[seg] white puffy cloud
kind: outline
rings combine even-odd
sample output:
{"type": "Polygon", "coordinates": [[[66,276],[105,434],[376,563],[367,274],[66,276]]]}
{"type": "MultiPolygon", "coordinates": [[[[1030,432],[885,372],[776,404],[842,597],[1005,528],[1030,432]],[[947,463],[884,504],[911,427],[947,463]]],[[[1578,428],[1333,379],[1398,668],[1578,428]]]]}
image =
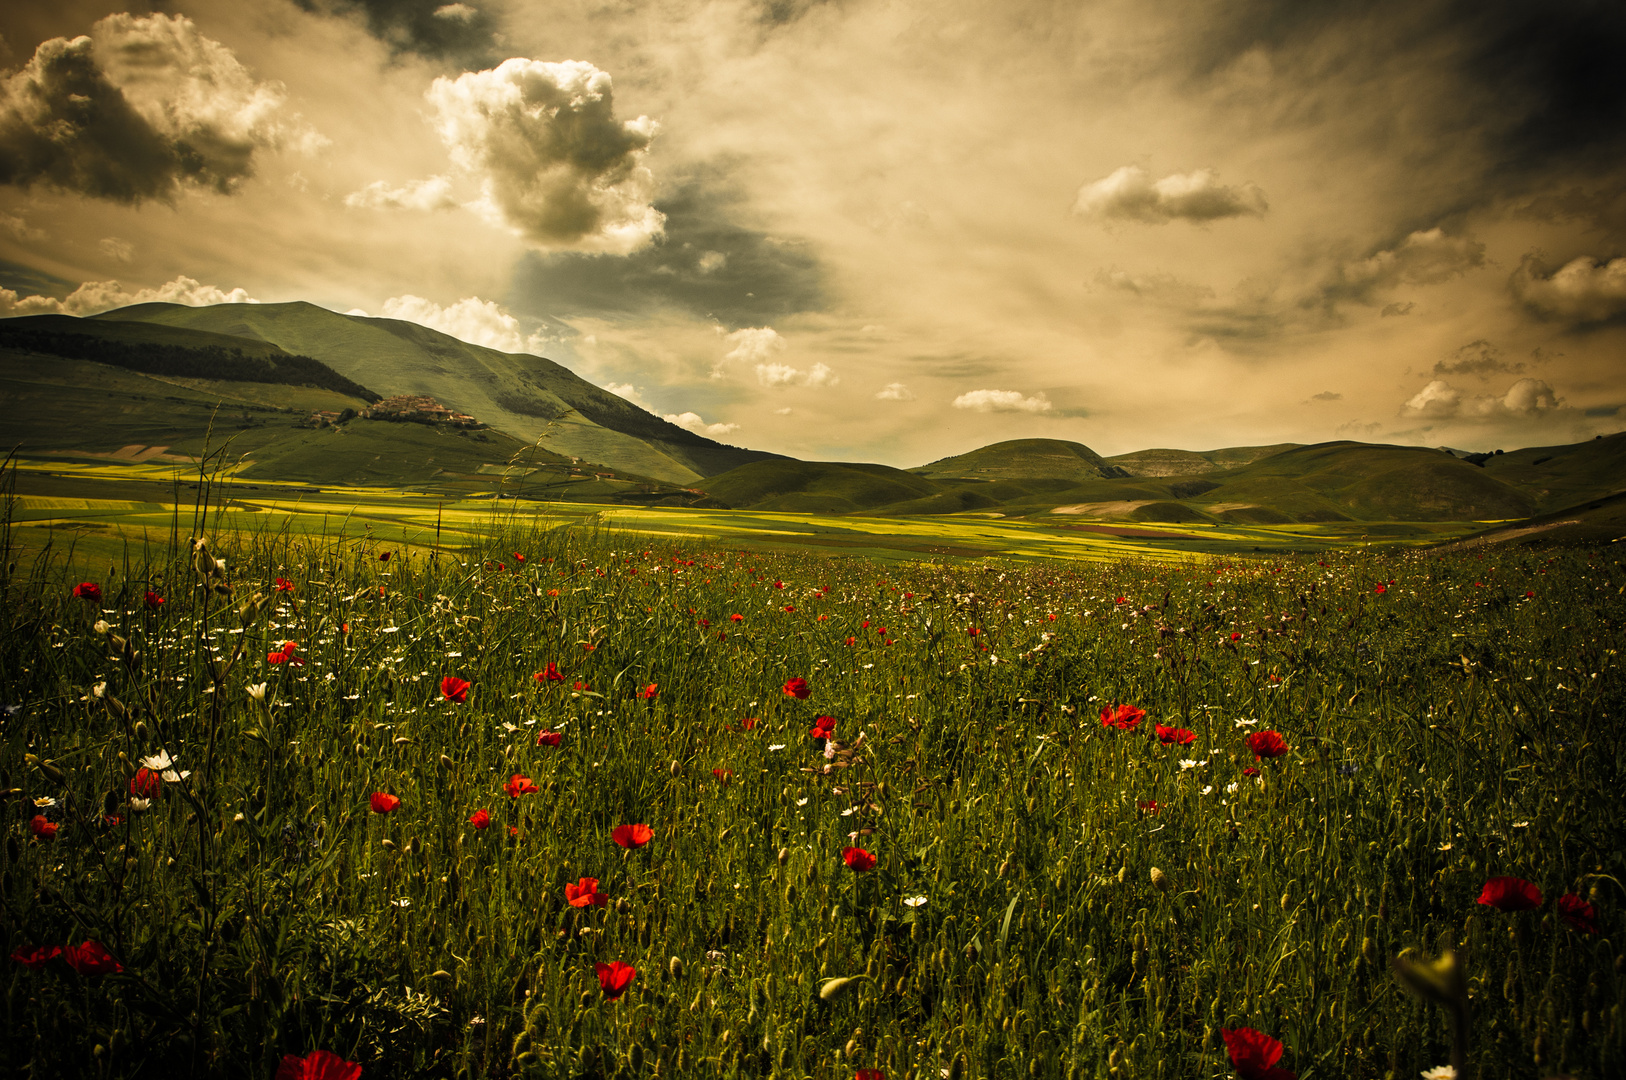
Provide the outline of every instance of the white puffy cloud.
{"type": "Polygon", "coordinates": [[[1106,177],[1081,186],[1072,211],[1081,216],[1103,219],[1124,219],[1159,224],[1178,219],[1200,222],[1245,215],[1262,215],[1268,208],[1263,192],[1251,182],[1235,188],[1219,184],[1215,170],[1202,169],[1186,174],[1172,174],[1154,182],[1140,166],[1123,166],[1106,177]]]}
{"type": "Polygon", "coordinates": [[[663,419],[685,429],[709,438],[721,438],[739,429],[740,425],[732,423],[706,423],[700,415],[691,411],[678,414],[665,414],[663,419]]]}
{"type": "Polygon", "coordinates": [[[480,179],[484,198],[471,205],[489,220],[544,249],[566,249],[626,254],[644,246],[663,231],[665,217],[651,206],[653,176],[641,162],[658,127],[646,116],[623,122],[614,117],[610,74],[580,60],[553,63],[513,57],[493,69],[436,79],[426,95],[436,114],[435,125],[455,164],[480,179]]]}
{"type": "Polygon", "coordinates": [[[457,2],[443,5],[435,9],[432,14],[435,18],[464,23],[468,23],[476,19],[480,13],[474,8],[461,2],[457,2]]]}
{"type": "Polygon", "coordinates": [[[470,343],[506,352],[540,354],[547,346],[549,339],[540,332],[526,334],[517,319],[496,303],[472,295],[444,307],[433,301],[410,294],[386,299],[382,309],[385,317],[415,322],[470,343]]]}
{"type": "Polygon", "coordinates": [[[180,276],[158,287],[128,293],[118,281],[85,282],[64,300],[39,295],[20,296],[12,290],[0,289],[0,316],[15,316],[39,314],[64,314],[83,316],[142,303],[160,302],[199,306],[227,303],[260,303],[240,287],[227,291],[185,276],[180,276]]]}
{"type": "MultiPolygon", "coordinates": [[[[1392,287],[1399,284],[1437,284],[1484,264],[1485,245],[1468,237],[1448,235],[1439,226],[1428,230],[1414,231],[1392,249],[1382,250],[1367,258],[1348,262],[1341,269],[1342,284],[1349,290],[1364,291],[1376,287],[1392,287]]],[[[1402,314],[1406,312],[1396,309],[1391,313],[1402,314]]]]}
{"type": "Polygon", "coordinates": [[[1402,406],[1401,415],[1413,418],[1441,420],[1450,419],[1477,420],[1502,419],[1511,417],[1526,418],[1544,415],[1560,407],[1560,402],[1552,388],[1544,381],[1531,378],[1516,380],[1504,395],[1487,394],[1469,395],[1444,380],[1432,380],[1402,406]]]}
{"type": "Polygon", "coordinates": [[[184,184],[229,192],[253,172],[255,154],[291,143],[311,152],[327,142],[301,121],[283,114],[284,94],[280,85],[256,81],[227,47],[206,37],[184,16],[120,14],[96,22],[89,36],[50,39],[40,44],[26,65],[0,83],[0,182],[26,187],[39,184],[119,202],[171,199],[184,184]]]}
{"type": "Polygon", "coordinates": [[[452,193],[451,184],[447,177],[437,175],[425,180],[413,180],[397,188],[392,188],[384,181],[374,181],[362,189],[347,195],[343,202],[347,207],[374,209],[407,209],[425,211],[451,209],[460,205],[452,193]]]}
{"type": "Polygon", "coordinates": [[[1626,256],[1605,261],[1588,256],[1575,258],[1549,275],[1536,257],[1527,256],[1512,276],[1511,287],[1516,297],[1530,310],[1543,317],[1581,323],[1601,322],[1626,313],[1626,256]]]}
{"type": "Polygon", "coordinates": [[[876,399],[890,401],[909,401],[915,399],[915,395],[901,382],[894,382],[886,385],[874,395],[876,399]]]}
{"type": "Polygon", "coordinates": [[[743,328],[727,334],[724,340],[735,346],[723,356],[723,362],[738,361],[750,363],[762,363],[786,348],[787,342],[771,327],[743,328]]]}
{"type": "Polygon", "coordinates": [[[624,384],[609,382],[604,385],[604,389],[644,408],[648,408],[647,404],[642,398],[636,387],[629,383],[624,384]]]}
{"type": "Polygon", "coordinates": [[[1043,392],[1030,396],[1024,396],[1020,391],[981,389],[959,395],[952,403],[954,408],[984,413],[1022,413],[1039,414],[1048,412],[1053,408],[1052,404],[1043,392]]]}
{"type": "Polygon", "coordinates": [[[756,366],[757,382],[766,387],[801,386],[817,388],[835,386],[840,381],[833,369],[822,363],[815,363],[810,370],[804,371],[783,363],[763,363],[756,366]]]}

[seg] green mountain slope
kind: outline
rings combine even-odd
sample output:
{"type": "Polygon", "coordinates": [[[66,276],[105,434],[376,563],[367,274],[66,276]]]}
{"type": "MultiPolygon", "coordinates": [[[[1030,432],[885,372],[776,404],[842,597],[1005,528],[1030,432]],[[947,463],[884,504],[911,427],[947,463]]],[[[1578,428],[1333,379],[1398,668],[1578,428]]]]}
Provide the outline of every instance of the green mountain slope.
{"type": "Polygon", "coordinates": [[[1075,442],[1047,439],[1023,439],[996,443],[962,454],[941,459],[908,471],[933,479],[956,479],[1017,480],[1045,478],[1087,480],[1127,475],[1107,464],[1102,457],[1086,446],[1075,442]]]}
{"type": "Polygon", "coordinates": [[[1499,454],[1486,459],[1483,464],[1485,474],[1529,492],[1542,512],[1561,510],[1574,504],[1591,501],[1626,490],[1626,431],[1577,444],[1528,448],[1499,454]]]}
{"type": "Polygon", "coordinates": [[[774,459],[749,463],[699,483],[700,489],[731,508],[806,513],[849,513],[873,510],[935,496],[941,488],[930,481],[887,466],[858,463],[805,462],[789,459],[774,459]]]}
{"type": "Polygon", "coordinates": [[[1193,451],[1169,449],[1149,449],[1107,458],[1105,462],[1123,469],[1127,475],[1149,477],[1176,476],[1194,476],[1242,467],[1272,455],[1296,448],[1301,444],[1288,443],[1265,446],[1233,447],[1204,451],[1193,451]]]}
{"type": "Polygon", "coordinates": [[[273,343],[288,351],[312,356],[379,395],[423,394],[526,442],[541,440],[549,451],[672,483],[687,483],[772,454],[726,446],[680,428],[586,381],[560,365],[538,356],[506,353],[468,343],[411,322],[340,314],[303,302],[259,305],[237,304],[196,307],[168,304],[142,304],[95,316],[99,320],[184,327],[273,343]]]}

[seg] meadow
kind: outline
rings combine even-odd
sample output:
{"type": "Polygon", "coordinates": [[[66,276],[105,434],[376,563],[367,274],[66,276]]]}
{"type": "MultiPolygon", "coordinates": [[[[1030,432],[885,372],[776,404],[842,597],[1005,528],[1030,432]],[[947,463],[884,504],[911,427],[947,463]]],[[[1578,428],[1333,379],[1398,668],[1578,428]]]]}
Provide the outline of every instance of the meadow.
{"type": "Polygon", "coordinates": [[[380,535],[234,528],[218,513],[201,517],[206,547],[171,528],[103,563],[71,562],[61,545],[22,546],[7,515],[0,589],[0,784],[7,810],[0,879],[5,962],[0,1074],[20,1076],[357,1076],[375,1077],[1216,1078],[1416,1077],[1452,1062],[1478,1078],[1615,1077],[1626,1071],[1621,914],[1626,853],[1620,656],[1626,577],[1617,549],[1329,550],[1165,559],[868,558],[809,547],[742,549],[706,538],[539,526],[513,513],[425,548],[380,535]]]}

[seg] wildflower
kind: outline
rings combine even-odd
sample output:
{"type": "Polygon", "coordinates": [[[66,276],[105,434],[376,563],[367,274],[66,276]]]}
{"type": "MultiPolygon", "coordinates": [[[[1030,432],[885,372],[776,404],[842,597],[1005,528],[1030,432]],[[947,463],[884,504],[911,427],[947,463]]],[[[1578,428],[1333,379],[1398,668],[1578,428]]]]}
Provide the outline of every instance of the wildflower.
{"type": "Polygon", "coordinates": [[[1273,1068],[1283,1053],[1283,1044],[1265,1034],[1249,1028],[1222,1029],[1221,1033],[1233,1066],[1241,1080],[1296,1080],[1296,1074],[1284,1069],[1273,1068]]]}
{"type": "Polygon", "coordinates": [[[573,683],[572,689],[579,692],[592,690],[590,686],[587,682],[578,680],[573,683]]]}
{"type": "Polygon", "coordinates": [[[295,587],[293,583],[282,577],[278,577],[275,581],[275,589],[279,592],[293,592],[295,587]]]}
{"type": "Polygon", "coordinates": [[[531,778],[523,774],[512,774],[510,780],[505,783],[504,790],[510,797],[517,798],[524,794],[537,793],[539,790],[531,778]]]}
{"type": "Polygon", "coordinates": [[[758,722],[757,718],[744,718],[739,723],[739,729],[743,731],[749,731],[754,729],[758,722]]]}
{"type": "Polygon", "coordinates": [[[157,610],[161,609],[162,605],[167,602],[164,598],[153,591],[149,590],[145,594],[144,604],[148,610],[157,610]]]}
{"type": "Polygon", "coordinates": [[[143,798],[131,797],[128,804],[132,811],[139,812],[149,809],[151,805],[151,800],[143,798]]]}
{"type": "Polygon", "coordinates": [[[1196,736],[1194,732],[1186,729],[1156,725],[1155,730],[1158,740],[1164,745],[1189,745],[1195,742],[1196,736]]]}
{"type": "Polygon", "coordinates": [[[521,553],[517,552],[513,552],[512,555],[517,564],[522,564],[526,561],[526,557],[521,553]]]}
{"type": "Polygon", "coordinates": [[[1229,636],[1229,641],[1234,642],[1239,641],[1242,635],[1238,632],[1232,632],[1229,636]]]}
{"type": "Polygon", "coordinates": [[[62,950],[62,958],[75,972],[82,976],[95,976],[121,973],[125,968],[111,955],[101,943],[91,940],[77,946],[70,946],[62,950]]]}
{"type": "Polygon", "coordinates": [[[1156,815],[1160,812],[1160,804],[1154,800],[1137,801],[1137,808],[1145,813],[1156,815]]]}
{"type": "Polygon", "coordinates": [[[1379,583],[1374,589],[1374,593],[1381,596],[1387,592],[1387,587],[1383,584],[1379,583]]]}
{"type": "Polygon", "coordinates": [[[393,553],[390,551],[382,551],[378,557],[379,561],[384,562],[389,561],[393,553]]]}
{"type": "Polygon", "coordinates": [[[1144,710],[1129,705],[1119,704],[1103,706],[1100,715],[1101,725],[1127,731],[1132,730],[1144,719],[1146,714],[1144,710]]]}
{"type": "Polygon", "coordinates": [[[373,792],[370,797],[370,810],[376,814],[387,814],[396,810],[401,804],[401,800],[392,794],[381,792],[373,792]]]}
{"type": "Polygon", "coordinates": [[[848,867],[856,872],[866,872],[875,868],[877,861],[873,854],[864,849],[855,847],[845,847],[842,852],[842,859],[848,867]]]}
{"type": "Polygon", "coordinates": [[[158,772],[145,767],[138,770],[129,783],[129,790],[131,794],[140,798],[151,800],[159,796],[161,787],[161,779],[158,772]]]}
{"type": "Polygon", "coordinates": [[[810,731],[810,736],[816,740],[827,740],[831,738],[836,721],[834,717],[820,716],[815,719],[814,725],[810,731]]]}
{"type": "Polygon", "coordinates": [[[349,1062],[334,1053],[324,1050],[317,1050],[304,1057],[284,1055],[273,1080],[359,1080],[363,1071],[359,1064],[349,1062]]]}
{"type": "Polygon", "coordinates": [[[724,768],[714,768],[710,771],[720,785],[726,785],[732,777],[732,771],[724,768]]]}
{"type": "Polygon", "coordinates": [[[1450,1065],[1443,1065],[1426,1070],[1421,1074],[1422,1080],[1456,1080],[1457,1074],[1455,1068],[1450,1065]]]}
{"type": "Polygon", "coordinates": [[[1246,739],[1246,743],[1257,759],[1274,758],[1285,755],[1290,749],[1280,734],[1274,731],[1267,730],[1250,734],[1246,739]]]}
{"type": "Polygon", "coordinates": [[[30,822],[30,829],[33,835],[42,839],[54,839],[60,827],[42,815],[34,815],[30,822]]]}
{"type": "Polygon", "coordinates": [[[658,695],[658,684],[651,683],[641,689],[637,692],[636,697],[641,700],[654,700],[658,695]]]}
{"type": "Polygon", "coordinates": [[[562,682],[565,678],[559,670],[556,662],[550,662],[540,671],[536,672],[533,677],[538,683],[555,682],[562,682]]]}
{"type": "Polygon", "coordinates": [[[15,950],[11,955],[12,960],[23,965],[30,970],[38,970],[51,960],[62,955],[62,950],[60,946],[37,946],[31,948],[15,950]]]}
{"type": "Polygon", "coordinates": [[[1260,769],[1253,767],[1247,767],[1242,770],[1242,775],[1246,778],[1251,778],[1260,776],[1260,769]]]}
{"type": "Polygon", "coordinates": [[[490,821],[490,815],[488,811],[482,808],[474,812],[469,819],[469,823],[478,830],[483,830],[489,827],[490,821]]]}
{"type": "Polygon", "coordinates": [[[550,730],[545,730],[537,734],[536,745],[540,746],[557,747],[561,745],[563,737],[562,732],[550,730]]]}
{"type": "Polygon", "coordinates": [[[72,589],[72,596],[94,603],[100,603],[102,599],[102,592],[99,584],[92,582],[81,582],[72,589]]]}
{"type": "Polygon", "coordinates": [[[640,847],[648,843],[653,838],[653,832],[647,825],[639,824],[625,824],[617,826],[612,830],[612,838],[617,845],[629,849],[640,847]]]}
{"type": "Polygon", "coordinates": [[[446,676],[441,680],[440,689],[444,698],[454,703],[462,704],[466,702],[471,685],[468,681],[452,676],[446,676]]]}
{"type": "Polygon", "coordinates": [[[1597,913],[1595,906],[1583,900],[1577,894],[1569,893],[1560,897],[1557,903],[1558,913],[1573,929],[1586,934],[1598,934],[1597,913]]]}
{"type": "Polygon", "coordinates": [[[599,880],[591,877],[581,877],[578,883],[565,885],[565,896],[569,906],[580,908],[589,906],[602,907],[608,903],[608,897],[598,891],[599,880]]]}
{"type": "Polygon", "coordinates": [[[246,691],[251,698],[258,701],[263,701],[266,693],[267,683],[263,682],[258,684],[253,684],[246,687],[246,691]]]}
{"type": "Polygon", "coordinates": [[[811,690],[808,682],[805,678],[797,676],[790,679],[784,684],[783,691],[785,695],[804,701],[810,694],[811,690]]]}
{"type": "Polygon", "coordinates": [[[159,753],[141,758],[142,765],[152,770],[159,771],[162,779],[169,782],[177,782],[190,776],[190,772],[173,768],[175,763],[166,750],[160,749],[159,753]]]}
{"type": "Polygon", "coordinates": [[[857,1070],[855,1076],[855,1080],[886,1080],[884,1071],[877,1069],[862,1068],[857,1070]]]}
{"type": "Polygon", "coordinates": [[[1542,895],[1538,887],[1525,880],[1509,876],[1491,877],[1485,884],[1477,902],[1505,912],[1537,909],[1542,903],[1542,895]]]}
{"type": "Polygon", "coordinates": [[[595,972],[599,980],[606,1000],[614,1001],[620,997],[630,985],[636,976],[636,968],[618,961],[613,961],[607,965],[602,963],[595,965],[595,972]]]}

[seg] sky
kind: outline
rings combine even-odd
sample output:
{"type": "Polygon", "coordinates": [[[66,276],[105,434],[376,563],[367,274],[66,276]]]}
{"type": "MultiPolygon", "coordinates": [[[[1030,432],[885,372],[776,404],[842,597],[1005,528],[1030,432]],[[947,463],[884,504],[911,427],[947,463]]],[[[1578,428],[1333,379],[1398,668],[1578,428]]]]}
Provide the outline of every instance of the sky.
{"type": "Polygon", "coordinates": [[[608,0],[205,0],[161,5],[21,0],[0,7],[0,315],[95,312],[153,299],[190,303],[307,301],[339,311],[413,320],[482,345],[546,356],[658,414],[723,442],[802,457],[913,466],[1003,439],[1076,440],[1103,454],[1344,439],[1482,450],[1575,442],[1626,428],[1626,6],[1605,2],[1234,0],[1153,4],[1107,0],[608,0]]]}

